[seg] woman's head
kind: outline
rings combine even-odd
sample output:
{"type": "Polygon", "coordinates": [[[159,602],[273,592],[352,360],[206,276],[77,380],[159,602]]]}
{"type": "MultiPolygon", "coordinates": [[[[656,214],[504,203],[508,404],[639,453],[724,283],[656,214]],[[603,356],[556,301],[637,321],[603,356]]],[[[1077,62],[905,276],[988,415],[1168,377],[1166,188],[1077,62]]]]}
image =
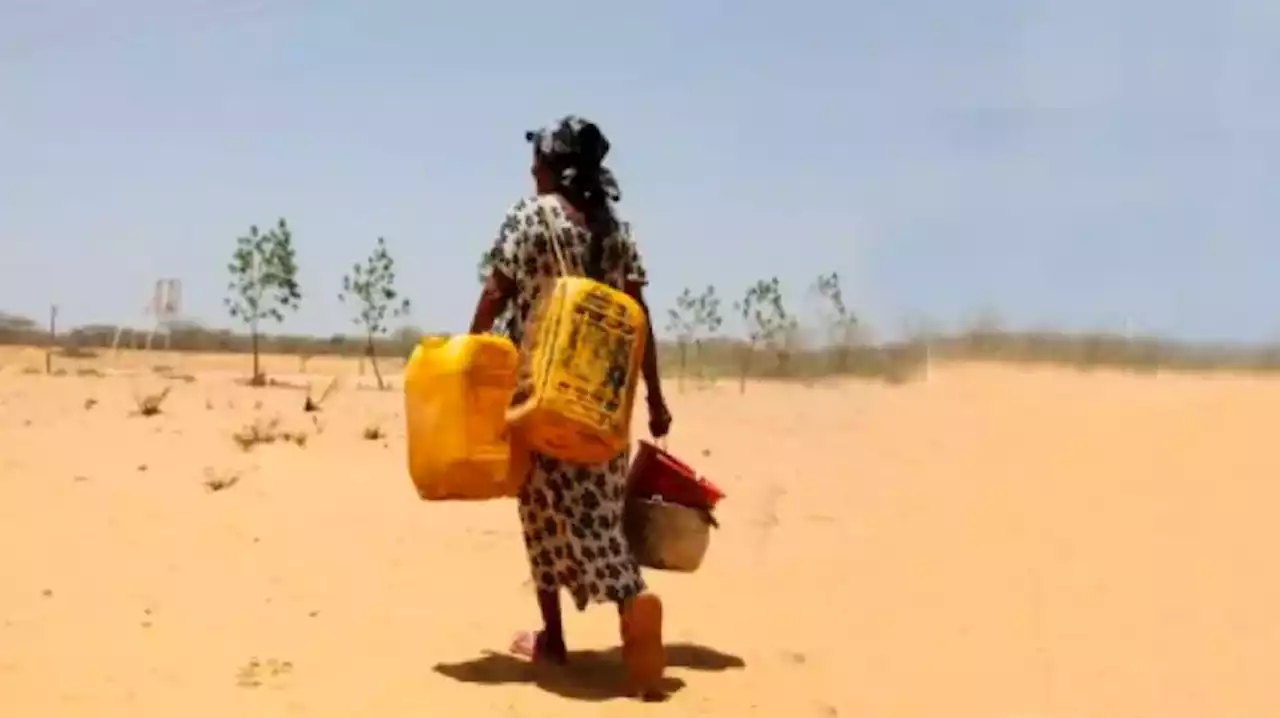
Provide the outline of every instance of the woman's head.
{"type": "Polygon", "coordinates": [[[597,279],[603,272],[602,264],[604,241],[617,230],[617,222],[610,203],[620,200],[620,192],[613,173],[602,164],[610,149],[610,143],[597,125],[577,116],[570,115],[543,129],[526,133],[526,138],[533,146],[533,174],[538,193],[558,193],[581,213],[592,236],[587,259],[587,272],[597,279]]]}
{"type": "Polygon", "coordinates": [[[533,173],[540,191],[551,192],[558,191],[560,187],[576,184],[585,187],[598,178],[606,191],[614,196],[618,194],[616,183],[608,169],[602,164],[610,149],[610,143],[597,125],[580,117],[569,115],[542,129],[526,132],[526,140],[531,143],[533,151],[533,173]]]}

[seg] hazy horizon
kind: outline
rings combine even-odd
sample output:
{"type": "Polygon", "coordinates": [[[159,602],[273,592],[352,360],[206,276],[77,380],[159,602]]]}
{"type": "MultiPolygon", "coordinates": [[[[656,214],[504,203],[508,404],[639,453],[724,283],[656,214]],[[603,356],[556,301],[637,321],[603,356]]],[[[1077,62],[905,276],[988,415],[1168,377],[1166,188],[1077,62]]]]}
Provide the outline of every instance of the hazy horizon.
{"type": "Polygon", "coordinates": [[[922,316],[948,327],[993,311],[1010,326],[1121,331],[1196,339],[1253,341],[1280,336],[1280,319],[1269,312],[1280,205],[1280,6],[1257,0],[1105,3],[987,0],[961,5],[919,0],[880,6],[802,0],[781,5],[659,2],[605,11],[597,4],[565,0],[531,6],[495,0],[452,6],[430,2],[303,3],[292,0],[125,0],[108,6],[81,0],[46,4],[0,0],[0,310],[43,321],[50,303],[60,305],[60,325],[144,324],[142,310],[156,278],[182,278],[188,318],[210,326],[233,326],[222,305],[235,236],[285,216],[296,231],[304,302],[279,332],[324,335],[351,331],[350,313],[337,300],[341,275],[384,235],[398,263],[400,287],[416,304],[408,323],[434,332],[464,329],[476,300],[475,265],[508,206],[530,189],[524,131],[570,111],[598,120],[615,144],[610,161],[624,185],[620,211],[633,222],[651,274],[651,303],[664,313],[681,289],[715,283],[728,305],[755,278],[778,275],[796,307],[819,272],[840,271],[849,303],[883,336],[922,316]]]}

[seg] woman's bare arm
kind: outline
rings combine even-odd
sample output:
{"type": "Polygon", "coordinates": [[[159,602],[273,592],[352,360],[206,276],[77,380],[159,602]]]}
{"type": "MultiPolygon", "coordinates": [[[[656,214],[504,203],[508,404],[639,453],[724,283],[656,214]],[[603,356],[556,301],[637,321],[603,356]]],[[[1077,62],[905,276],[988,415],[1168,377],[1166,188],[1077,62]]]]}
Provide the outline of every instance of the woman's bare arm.
{"type": "Polygon", "coordinates": [[[643,296],[643,283],[628,281],[625,286],[626,293],[634,299],[645,311],[647,331],[645,351],[642,363],[642,372],[648,394],[648,399],[650,403],[663,401],[663,397],[658,368],[657,350],[651,314],[643,296]]]}
{"type": "Polygon", "coordinates": [[[509,304],[515,292],[515,281],[495,270],[490,272],[490,274],[484,285],[474,313],[470,329],[470,334],[479,334],[491,331],[495,320],[509,304]]]}

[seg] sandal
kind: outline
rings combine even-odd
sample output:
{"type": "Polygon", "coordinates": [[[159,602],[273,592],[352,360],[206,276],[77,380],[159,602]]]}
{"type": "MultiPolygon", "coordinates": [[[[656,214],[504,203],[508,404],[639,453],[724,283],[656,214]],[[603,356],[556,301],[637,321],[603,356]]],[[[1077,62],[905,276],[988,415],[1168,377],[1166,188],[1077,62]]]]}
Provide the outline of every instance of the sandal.
{"type": "Polygon", "coordinates": [[[509,649],[512,654],[526,659],[533,663],[556,665],[565,665],[568,660],[567,650],[564,645],[552,646],[544,631],[525,631],[517,634],[513,639],[509,649]]]}
{"type": "Polygon", "coordinates": [[[665,671],[666,659],[662,636],[663,606],[659,597],[651,593],[643,593],[627,602],[622,613],[621,624],[623,658],[627,674],[627,685],[629,692],[647,699],[660,697],[662,693],[660,685],[665,671]]]}

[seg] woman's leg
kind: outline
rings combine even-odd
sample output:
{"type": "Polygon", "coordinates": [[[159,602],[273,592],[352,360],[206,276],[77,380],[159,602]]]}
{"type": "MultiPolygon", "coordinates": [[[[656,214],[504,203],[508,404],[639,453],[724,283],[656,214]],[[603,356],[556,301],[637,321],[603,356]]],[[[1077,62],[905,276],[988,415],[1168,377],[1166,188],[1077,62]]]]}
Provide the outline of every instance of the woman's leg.
{"type": "Polygon", "coordinates": [[[665,672],[666,658],[662,632],[663,618],[663,604],[657,595],[646,591],[620,603],[620,631],[624,663],[626,667],[628,690],[645,698],[659,697],[662,692],[660,685],[665,672]]]}
{"type": "Polygon", "coordinates": [[[518,496],[521,520],[532,577],[537,590],[537,600],[542,621],[542,630],[518,633],[511,645],[512,652],[532,660],[560,663],[567,661],[567,652],[561,616],[560,593],[556,556],[564,553],[566,542],[555,516],[549,484],[553,467],[544,460],[535,460],[530,477],[518,496]]]}
{"type": "Polygon", "coordinates": [[[543,623],[542,636],[543,643],[542,647],[546,650],[548,658],[566,658],[567,651],[562,622],[560,595],[558,590],[553,591],[539,590],[537,594],[537,599],[543,623]]]}
{"type": "Polygon", "coordinates": [[[600,509],[604,530],[598,548],[606,563],[605,572],[610,578],[604,588],[604,593],[614,600],[619,614],[620,635],[629,691],[647,698],[659,696],[666,663],[663,635],[663,605],[658,596],[648,591],[642,578],[640,568],[627,542],[625,531],[626,472],[628,461],[625,455],[610,463],[602,478],[602,486],[597,485],[602,499],[600,509]]]}
{"type": "Polygon", "coordinates": [[[534,661],[561,664],[567,662],[567,649],[563,629],[559,591],[539,589],[536,594],[543,625],[540,631],[523,632],[516,636],[511,647],[512,652],[534,661]]]}

